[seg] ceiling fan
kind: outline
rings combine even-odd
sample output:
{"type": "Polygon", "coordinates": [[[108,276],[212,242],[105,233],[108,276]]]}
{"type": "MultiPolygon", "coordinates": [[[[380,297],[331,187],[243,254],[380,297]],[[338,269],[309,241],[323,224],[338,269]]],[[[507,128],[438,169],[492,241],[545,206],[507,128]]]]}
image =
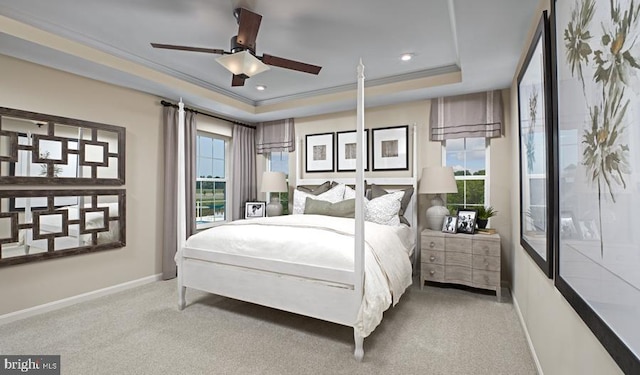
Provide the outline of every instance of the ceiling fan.
{"type": "Polygon", "coordinates": [[[231,38],[231,46],[230,51],[224,51],[226,50],[165,44],[151,43],[152,47],[156,48],[189,51],[223,55],[215,59],[233,73],[232,82],[232,86],[243,86],[246,79],[254,75],[269,69],[268,65],[284,68],[317,75],[320,71],[322,67],[266,54],[259,56],[255,55],[256,40],[262,16],[243,8],[238,8],[234,10],[234,15],[239,25],[237,34],[231,38]]]}

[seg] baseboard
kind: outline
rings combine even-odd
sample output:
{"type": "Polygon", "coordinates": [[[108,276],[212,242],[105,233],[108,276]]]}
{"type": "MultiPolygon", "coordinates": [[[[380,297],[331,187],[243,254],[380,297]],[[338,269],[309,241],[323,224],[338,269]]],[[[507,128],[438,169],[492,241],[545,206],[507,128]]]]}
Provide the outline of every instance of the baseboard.
{"type": "Polygon", "coordinates": [[[69,306],[126,290],[157,281],[162,280],[162,274],[157,274],[146,277],[101,289],[66,298],[14,312],[8,313],[0,316],[0,325],[10,323],[19,320],[55,310],[69,306]]]}
{"type": "Polygon", "coordinates": [[[522,327],[524,331],[528,345],[534,361],[537,371],[539,375],[543,375],[543,371],[535,350],[534,346],[532,341],[527,327],[525,323],[524,318],[522,314],[516,297],[512,293],[512,300],[519,319],[522,327]]]}

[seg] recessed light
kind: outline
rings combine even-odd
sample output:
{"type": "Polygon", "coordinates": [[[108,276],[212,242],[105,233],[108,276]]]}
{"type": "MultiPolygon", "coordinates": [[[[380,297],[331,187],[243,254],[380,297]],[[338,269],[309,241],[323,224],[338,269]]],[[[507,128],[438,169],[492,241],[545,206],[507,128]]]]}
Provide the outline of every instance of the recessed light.
{"type": "Polygon", "coordinates": [[[262,91],[266,90],[266,86],[264,85],[257,85],[256,88],[258,91],[262,91]]]}
{"type": "Polygon", "coordinates": [[[408,53],[401,55],[401,60],[404,61],[408,61],[412,59],[413,55],[414,54],[408,53]]]}

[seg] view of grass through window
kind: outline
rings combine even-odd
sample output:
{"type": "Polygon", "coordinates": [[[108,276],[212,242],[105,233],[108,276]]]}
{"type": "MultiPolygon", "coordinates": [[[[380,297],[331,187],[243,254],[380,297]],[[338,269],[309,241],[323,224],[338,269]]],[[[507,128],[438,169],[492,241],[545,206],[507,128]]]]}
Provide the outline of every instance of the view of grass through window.
{"type": "MultiPolygon", "coordinates": [[[[287,188],[289,185],[289,152],[271,152],[269,156],[269,170],[273,172],[283,172],[287,179],[287,188]]],[[[269,201],[279,198],[282,205],[283,211],[283,215],[289,214],[288,206],[289,200],[289,191],[285,192],[271,192],[270,194],[269,201]]]]}
{"type": "Polygon", "coordinates": [[[223,139],[210,134],[199,133],[197,136],[196,165],[196,227],[199,229],[209,226],[215,222],[227,220],[226,169],[226,152],[227,142],[223,139]]]}
{"type": "Polygon", "coordinates": [[[447,140],[445,144],[446,166],[453,167],[458,189],[458,193],[449,193],[446,198],[447,202],[447,207],[451,213],[455,213],[458,209],[466,207],[471,209],[485,205],[486,160],[486,140],[483,138],[462,138],[447,140]]]}

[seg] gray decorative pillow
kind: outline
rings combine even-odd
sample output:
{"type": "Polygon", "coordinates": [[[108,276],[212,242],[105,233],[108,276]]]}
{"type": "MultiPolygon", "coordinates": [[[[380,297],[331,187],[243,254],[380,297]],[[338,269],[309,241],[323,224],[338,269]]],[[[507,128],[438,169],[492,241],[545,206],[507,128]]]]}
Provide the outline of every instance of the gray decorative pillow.
{"type": "MultiPolygon", "coordinates": [[[[402,199],[399,214],[400,218],[400,222],[407,225],[410,225],[408,220],[403,216],[410,202],[412,196],[415,188],[411,187],[400,191],[404,191],[404,195],[402,199]]],[[[391,193],[377,185],[371,183],[371,198],[369,199],[374,199],[391,193]]]]}
{"type": "Polygon", "coordinates": [[[305,209],[306,199],[307,197],[311,197],[315,199],[320,200],[327,201],[331,203],[342,201],[344,196],[345,186],[344,184],[338,184],[327,191],[316,196],[312,194],[296,189],[293,195],[293,209],[292,214],[303,214],[305,209]]]}
{"type": "Polygon", "coordinates": [[[385,225],[396,226],[400,224],[400,219],[399,212],[404,191],[398,191],[370,200],[365,200],[365,204],[366,208],[365,213],[365,220],[379,224],[385,225]]]}
{"type": "Polygon", "coordinates": [[[309,194],[316,195],[316,196],[330,190],[330,189],[336,185],[336,183],[330,181],[326,181],[326,182],[320,185],[316,186],[301,186],[295,187],[299,190],[309,194]]]}
{"type": "Polygon", "coordinates": [[[307,196],[305,204],[304,214],[311,214],[341,217],[350,218],[355,218],[355,199],[349,199],[334,203],[313,199],[307,196]]]}

